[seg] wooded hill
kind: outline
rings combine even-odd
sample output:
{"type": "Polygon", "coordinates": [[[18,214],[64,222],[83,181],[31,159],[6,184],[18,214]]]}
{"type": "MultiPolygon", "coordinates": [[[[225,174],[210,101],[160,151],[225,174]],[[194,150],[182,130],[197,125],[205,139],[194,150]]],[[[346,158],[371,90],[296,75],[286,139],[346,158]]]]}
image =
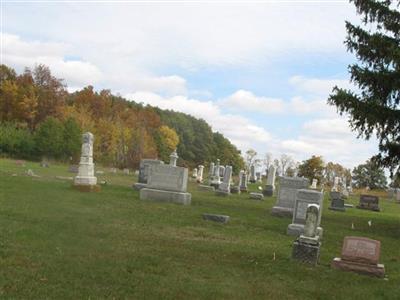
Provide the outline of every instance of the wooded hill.
{"type": "Polygon", "coordinates": [[[168,162],[170,153],[177,147],[180,158],[179,164],[190,167],[208,163],[219,158],[222,164],[231,164],[236,172],[243,167],[244,163],[239,150],[219,132],[212,132],[211,128],[203,119],[198,119],[186,114],[142,105],[139,100],[131,101],[112,94],[109,90],[95,91],[91,85],[70,94],[62,79],[55,78],[48,67],[39,64],[32,70],[28,68],[19,75],[11,68],[1,64],[0,69],[0,153],[14,157],[36,159],[47,158],[77,161],[79,157],[82,132],[90,131],[95,135],[94,154],[96,161],[110,166],[137,168],[141,158],[158,158],[168,162]]]}

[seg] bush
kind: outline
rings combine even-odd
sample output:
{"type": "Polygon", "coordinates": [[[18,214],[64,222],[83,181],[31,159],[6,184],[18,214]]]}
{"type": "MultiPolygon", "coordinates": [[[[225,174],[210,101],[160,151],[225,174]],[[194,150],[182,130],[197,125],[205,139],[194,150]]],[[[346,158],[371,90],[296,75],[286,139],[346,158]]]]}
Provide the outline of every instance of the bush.
{"type": "Polygon", "coordinates": [[[26,128],[21,128],[15,123],[0,123],[0,153],[15,157],[26,158],[34,158],[35,154],[35,141],[30,131],[26,128]]]}

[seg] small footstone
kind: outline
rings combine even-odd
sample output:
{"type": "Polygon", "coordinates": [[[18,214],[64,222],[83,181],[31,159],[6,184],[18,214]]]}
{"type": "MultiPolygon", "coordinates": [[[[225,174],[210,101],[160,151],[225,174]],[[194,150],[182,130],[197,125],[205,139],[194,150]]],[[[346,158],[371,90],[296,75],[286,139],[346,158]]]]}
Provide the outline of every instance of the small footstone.
{"type": "Polygon", "coordinates": [[[250,199],[258,200],[262,200],[264,199],[264,195],[262,193],[258,193],[252,192],[250,194],[250,199]]]}
{"type": "Polygon", "coordinates": [[[216,189],[212,186],[206,185],[198,185],[198,190],[201,191],[209,191],[214,192],[215,190],[216,189]]]}
{"type": "Polygon", "coordinates": [[[207,220],[221,223],[225,224],[229,221],[230,217],[226,215],[211,214],[205,213],[202,215],[204,220],[207,220]]]}
{"type": "Polygon", "coordinates": [[[347,208],[354,208],[354,205],[350,204],[344,204],[344,207],[347,208]]]}

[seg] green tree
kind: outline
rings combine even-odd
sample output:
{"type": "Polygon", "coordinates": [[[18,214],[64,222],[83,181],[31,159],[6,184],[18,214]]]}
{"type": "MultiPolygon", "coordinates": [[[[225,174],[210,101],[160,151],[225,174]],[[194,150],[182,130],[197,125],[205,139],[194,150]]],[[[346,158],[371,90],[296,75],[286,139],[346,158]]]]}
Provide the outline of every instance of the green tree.
{"type": "Polygon", "coordinates": [[[396,173],[399,174],[400,154],[400,19],[399,5],[400,1],[351,0],[357,8],[357,12],[361,15],[363,25],[359,26],[346,21],[346,27],[348,35],[345,42],[349,51],[356,54],[359,63],[348,66],[352,83],[357,86],[359,92],[334,87],[332,95],[328,98],[328,103],[337,107],[340,114],[348,114],[351,127],[359,133],[359,137],[369,138],[375,134],[379,140],[379,153],[372,158],[381,166],[389,168],[392,176],[396,173]]]}
{"type": "Polygon", "coordinates": [[[51,158],[59,158],[63,157],[64,149],[63,150],[64,142],[64,127],[62,123],[58,120],[52,117],[48,117],[46,120],[39,124],[39,128],[36,130],[35,134],[36,150],[39,155],[51,158]]]}
{"type": "Polygon", "coordinates": [[[81,129],[76,121],[72,118],[68,118],[63,124],[63,155],[66,159],[70,157],[75,158],[79,157],[81,145],[81,129]]]}
{"type": "Polygon", "coordinates": [[[31,133],[28,129],[23,127],[19,127],[14,123],[0,123],[0,153],[21,158],[33,158],[35,153],[35,142],[33,137],[31,133]]]}
{"type": "Polygon", "coordinates": [[[311,183],[314,178],[318,180],[319,183],[321,183],[323,178],[324,168],[324,162],[321,156],[317,156],[313,155],[311,158],[304,161],[299,165],[299,171],[298,176],[304,177],[309,179],[311,183]]]}
{"type": "Polygon", "coordinates": [[[353,181],[357,187],[363,188],[369,186],[371,189],[382,188],[386,187],[387,183],[383,168],[378,165],[375,161],[370,159],[364,164],[362,164],[354,168],[352,172],[352,177],[353,181]]]}

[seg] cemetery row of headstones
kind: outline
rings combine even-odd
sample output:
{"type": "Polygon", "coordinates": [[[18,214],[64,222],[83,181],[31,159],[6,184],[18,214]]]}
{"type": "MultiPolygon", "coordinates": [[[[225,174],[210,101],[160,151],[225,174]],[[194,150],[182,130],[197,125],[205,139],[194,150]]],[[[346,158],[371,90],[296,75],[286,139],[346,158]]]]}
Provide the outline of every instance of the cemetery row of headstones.
{"type": "MultiPolygon", "coordinates": [[[[284,217],[288,216],[292,218],[292,223],[287,226],[287,234],[296,236],[292,250],[292,258],[304,262],[316,265],[319,259],[323,232],[321,224],[323,201],[323,190],[318,190],[316,179],[310,185],[308,179],[296,177],[280,177],[280,185],[277,195],[277,201],[271,212],[273,216],[284,217]]],[[[133,187],[140,191],[140,199],[144,201],[152,201],[169,202],[187,205],[191,204],[191,194],[187,192],[188,174],[188,169],[177,166],[178,155],[175,150],[170,156],[169,165],[159,160],[141,159],[138,182],[133,187]]],[[[384,276],[384,266],[379,264],[380,248],[380,242],[362,237],[345,237],[341,257],[332,260],[332,267],[343,270],[356,272],[380,277],[384,276]]],[[[239,171],[239,185],[232,185],[232,166],[221,166],[219,160],[215,163],[210,163],[208,187],[212,187],[216,194],[226,196],[233,193],[248,192],[247,181],[256,182],[258,178],[254,166],[250,168],[249,180],[246,171],[239,171]]],[[[91,187],[85,189],[79,188],[83,191],[92,191],[97,185],[97,179],[94,175],[93,150],[93,136],[90,132],[83,134],[82,153],[78,169],[78,173],[74,180],[74,186],[79,187],[91,187]]],[[[344,211],[344,200],[347,196],[342,192],[349,189],[345,188],[339,189],[339,180],[335,179],[335,184],[330,194],[331,202],[330,210],[339,211],[344,211]]],[[[379,211],[379,198],[371,195],[361,195],[358,208],[379,211]]],[[[267,181],[261,196],[272,196],[275,189],[275,169],[272,165],[267,174],[267,181]]],[[[203,219],[225,223],[229,222],[229,216],[214,214],[203,214],[203,219]]],[[[204,166],[201,165],[192,172],[192,176],[199,183],[203,183],[203,176],[204,166]]],[[[256,192],[251,197],[257,198],[256,192]]],[[[198,185],[202,188],[207,185],[198,185]]]]}

